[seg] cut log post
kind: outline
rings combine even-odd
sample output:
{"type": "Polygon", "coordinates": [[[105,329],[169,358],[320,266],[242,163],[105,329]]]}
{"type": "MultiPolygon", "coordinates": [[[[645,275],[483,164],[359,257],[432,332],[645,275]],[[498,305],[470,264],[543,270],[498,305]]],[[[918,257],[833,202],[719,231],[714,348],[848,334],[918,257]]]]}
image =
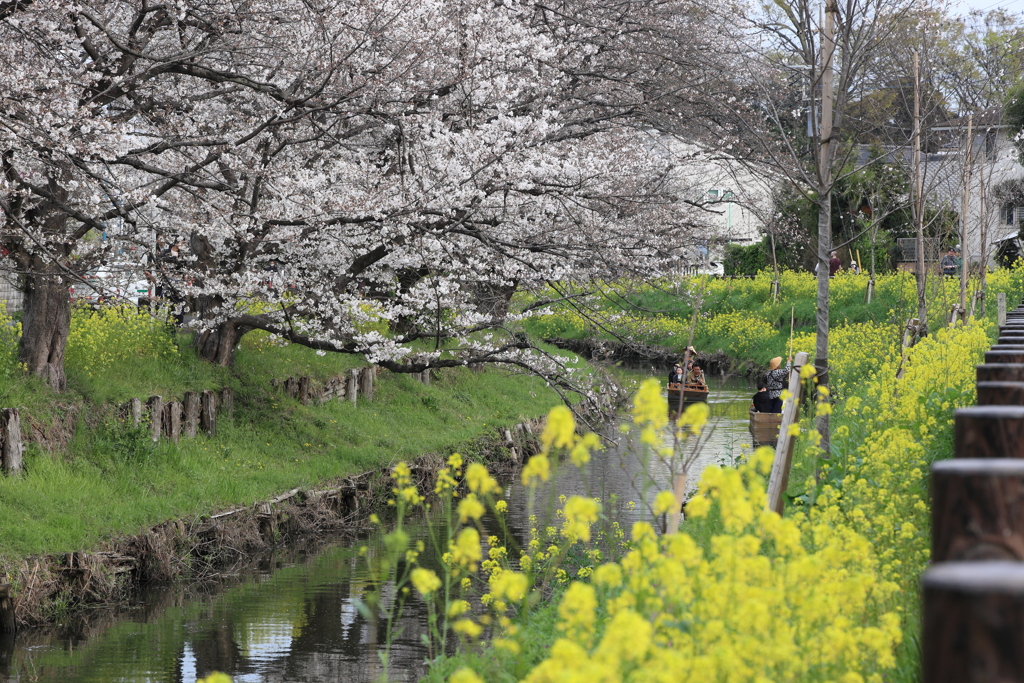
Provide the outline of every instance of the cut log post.
{"type": "Polygon", "coordinates": [[[184,394],[183,400],[184,406],[184,431],[186,435],[192,438],[196,438],[198,431],[199,418],[201,410],[199,394],[196,392],[189,391],[184,394]]]}
{"type": "Polygon", "coordinates": [[[174,443],[178,443],[180,439],[182,420],[182,404],[176,401],[171,401],[166,404],[164,412],[165,423],[164,426],[164,434],[174,443]]]}
{"type": "Polygon", "coordinates": [[[977,382],[977,405],[982,406],[1000,405],[1017,406],[1024,406],[1024,382],[977,382]]]}
{"type": "Polygon", "coordinates": [[[132,422],[132,427],[137,427],[141,424],[142,416],[142,403],[140,399],[137,398],[133,398],[129,400],[128,409],[132,422]]]}
{"type": "Polygon", "coordinates": [[[275,390],[279,389],[281,384],[279,379],[273,377],[270,381],[271,388],[275,390]]]}
{"type": "Polygon", "coordinates": [[[988,459],[960,458],[934,463],[931,470],[932,510],[932,562],[960,560],[1009,560],[1024,561],[1024,459],[988,459]]]}
{"type": "Polygon", "coordinates": [[[365,401],[372,401],[374,390],[374,379],[376,372],[374,366],[369,366],[361,369],[359,375],[359,392],[365,401]]]}
{"type": "Polygon", "coordinates": [[[220,403],[222,407],[222,414],[229,419],[233,419],[234,399],[234,391],[229,387],[223,387],[221,391],[220,403]]]}
{"type": "Polygon", "coordinates": [[[351,403],[355,406],[357,404],[358,388],[358,370],[352,369],[354,370],[350,370],[346,378],[346,396],[351,403]]]}
{"type": "Polygon", "coordinates": [[[791,396],[785,403],[774,460],[768,486],[767,509],[782,515],[784,508],[784,494],[788,484],[795,438],[789,432],[789,426],[798,424],[802,385],[800,370],[808,361],[808,353],[800,352],[796,354],[793,368],[790,374],[788,390],[791,396]]]}
{"type": "Polygon", "coordinates": [[[431,381],[431,372],[430,367],[422,371],[419,375],[420,381],[425,385],[429,386],[431,381]]]}
{"type": "Polygon", "coordinates": [[[20,424],[20,414],[17,408],[5,408],[0,411],[0,470],[9,475],[21,473],[23,466],[23,445],[20,424]]]}
{"type": "Polygon", "coordinates": [[[303,376],[298,379],[297,396],[298,400],[304,405],[308,404],[310,400],[311,390],[311,379],[307,376],[303,376]]]}
{"type": "Polygon", "coordinates": [[[1006,322],[1007,318],[1006,301],[1006,294],[1001,292],[997,294],[997,315],[998,325],[1003,326],[1006,322]]]}
{"type": "Polygon", "coordinates": [[[1019,351],[1024,352],[1024,338],[1010,338],[1012,341],[1008,343],[998,342],[990,347],[990,351],[1019,351]]]}
{"type": "Polygon", "coordinates": [[[1024,564],[1020,562],[994,561],[948,562],[934,565],[925,572],[922,578],[923,601],[923,683],[968,683],[1024,681],[1024,564]]]}
{"type": "Polygon", "coordinates": [[[976,382],[999,381],[1024,381],[1024,364],[1014,363],[989,363],[976,366],[976,382]]]}
{"type": "Polygon", "coordinates": [[[147,401],[147,405],[150,424],[150,437],[153,442],[159,441],[163,431],[163,418],[164,408],[162,396],[153,395],[147,401]]]}
{"type": "Polygon", "coordinates": [[[984,360],[985,364],[1020,364],[1024,363],[1024,350],[1019,351],[1007,350],[991,350],[984,353],[984,360]]]}
{"type": "Polygon", "coordinates": [[[9,584],[0,584],[0,634],[4,633],[13,634],[16,629],[15,613],[11,589],[9,584]]]}
{"type": "Polygon", "coordinates": [[[286,395],[292,398],[298,398],[298,381],[293,377],[289,376],[284,382],[284,390],[286,395]]]}
{"type": "Polygon", "coordinates": [[[954,414],[954,451],[957,458],[1024,458],[1024,407],[1016,406],[978,406],[956,410],[954,414]]]}
{"type": "Polygon", "coordinates": [[[216,436],[216,394],[212,391],[206,390],[202,392],[200,421],[201,427],[209,436],[216,436]]]}

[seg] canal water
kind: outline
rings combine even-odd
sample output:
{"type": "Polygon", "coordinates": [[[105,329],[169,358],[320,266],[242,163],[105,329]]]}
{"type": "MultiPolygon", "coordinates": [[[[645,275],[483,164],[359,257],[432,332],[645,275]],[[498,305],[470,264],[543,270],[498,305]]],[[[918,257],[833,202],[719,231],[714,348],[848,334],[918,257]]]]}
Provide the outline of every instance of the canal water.
{"type": "MultiPolygon", "coordinates": [[[[384,670],[379,657],[387,631],[384,619],[370,619],[362,601],[377,588],[357,548],[365,544],[372,556],[381,541],[377,535],[358,541],[328,543],[309,554],[283,552],[263,559],[242,574],[205,585],[163,588],[143,593],[128,609],[13,637],[0,634],[0,681],[7,683],[106,683],[112,681],[191,683],[215,670],[229,673],[237,683],[317,683],[379,680],[384,670]]],[[[659,490],[670,488],[666,469],[658,463],[643,462],[627,442],[596,453],[583,471],[563,462],[547,488],[539,489],[533,511],[526,506],[527,494],[518,480],[506,483],[511,546],[527,542],[532,511],[543,525],[559,495],[589,494],[614,503],[614,514],[626,529],[636,519],[650,518],[646,505],[659,490]],[[643,484],[648,475],[654,480],[653,486],[643,484]]],[[[689,488],[695,487],[700,471],[710,463],[733,464],[750,453],[747,412],[752,391],[745,384],[729,383],[710,388],[711,431],[690,469],[689,488]]],[[[392,632],[398,634],[391,645],[388,672],[389,681],[414,681],[424,674],[427,651],[420,637],[427,631],[424,603],[410,597],[392,632]]],[[[426,538],[429,530],[426,520],[409,526],[412,537],[426,538]]],[[[386,585],[381,590],[383,607],[393,604],[396,592],[386,585]]]]}

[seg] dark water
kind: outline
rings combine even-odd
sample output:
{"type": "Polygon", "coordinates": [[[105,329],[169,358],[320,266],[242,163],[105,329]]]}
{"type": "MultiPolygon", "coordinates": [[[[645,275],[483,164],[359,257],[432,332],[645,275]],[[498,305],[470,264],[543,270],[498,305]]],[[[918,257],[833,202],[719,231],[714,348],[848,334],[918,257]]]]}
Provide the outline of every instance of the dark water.
{"type": "MultiPolygon", "coordinates": [[[[372,536],[362,541],[328,544],[313,554],[281,554],[262,559],[241,575],[206,585],[151,590],[121,614],[103,614],[77,623],[0,638],[0,681],[12,683],[160,682],[191,683],[215,670],[229,673],[237,683],[378,681],[384,671],[379,655],[386,638],[386,621],[372,617],[361,605],[366,596],[377,588],[357,547],[366,545],[370,556],[379,551],[379,537],[372,536]]],[[[544,519],[558,495],[587,494],[607,499],[616,496],[620,521],[626,524],[645,515],[643,499],[668,486],[667,470],[657,462],[641,463],[627,443],[596,454],[584,471],[563,463],[549,487],[538,491],[535,513],[544,519]]],[[[690,485],[694,486],[703,467],[712,462],[730,464],[748,453],[747,411],[751,391],[741,384],[712,387],[711,400],[713,432],[690,471],[690,485]]],[[[426,630],[426,613],[419,599],[410,598],[393,632],[399,634],[391,645],[389,681],[414,681],[424,674],[427,652],[420,639],[426,630]]],[[[512,545],[524,543],[530,526],[526,492],[517,480],[505,485],[512,545]]],[[[412,537],[427,537],[427,521],[410,525],[412,537]]],[[[386,585],[382,588],[384,610],[395,601],[395,591],[386,585]]]]}

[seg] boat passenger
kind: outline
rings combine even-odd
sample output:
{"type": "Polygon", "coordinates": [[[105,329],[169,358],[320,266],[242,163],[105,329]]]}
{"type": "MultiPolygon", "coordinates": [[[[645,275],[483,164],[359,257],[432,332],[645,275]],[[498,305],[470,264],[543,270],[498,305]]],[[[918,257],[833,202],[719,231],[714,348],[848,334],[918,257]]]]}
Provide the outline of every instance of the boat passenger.
{"type": "Polygon", "coordinates": [[[685,375],[680,364],[676,363],[673,368],[669,375],[668,382],[670,384],[676,384],[683,383],[685,375]]]}
{"type": "Polygon", "coordinates": [[[765,380],[759,380],[757,384],[757,393],[754,394],[752,399],[753,407],[756,412],[765,413],[772,412],[772,401],[769,396],[765,380]]]}
{"type": "Polygon", "coordinates": [[[706,384],[704,375],[701,366],[698,362],[694,362],[690,370],[686,376],[686,384],[702,385],[702,386],[706,384]]]}
{"type": "Polygon", "coordinates": [[[791,367],[791,358],[787,358],[787,362],[785,368],[781,368],[782,357],[774,357],[769,364],[769,369],[766,375],[765,381],[768,395],[772,402],[771,409],[767,412],[777,413],[781,413],[783,406],[781,395],[786,386],[788,380],[791,367]]]}

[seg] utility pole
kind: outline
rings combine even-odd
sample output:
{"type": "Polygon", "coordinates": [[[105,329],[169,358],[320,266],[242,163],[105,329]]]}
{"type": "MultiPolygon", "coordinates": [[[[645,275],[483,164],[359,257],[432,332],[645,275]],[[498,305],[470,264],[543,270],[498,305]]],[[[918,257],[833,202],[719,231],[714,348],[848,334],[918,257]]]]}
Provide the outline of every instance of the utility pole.
{"type": "Polygon", "coordinates": [[[966,298],[968,279],[969,262],[968,255],[968,224],[972,164],[973,134],[973,113],[969,115],[964,160],[964,179],[963,196],[961,210],[961,233],[960,237],[961,257],[960,280],[960,314],[965,324],[967,315],[966,298]]]}
{"type": "MultiPolygon", "coordinates": [[[[837,11],[836,0],[826,0],[825,14],[820,47],[822,67],[822,98],[821,121],[818,133],[819,152],[818,165],[818,278],[816,325],[817,332],[815,364],[820,385],[827,386],[829,382],[828,347],[829,319],[829,255],[831,248],[831,195],[832,189],[831,156],[831,145],[833,130],[833,70],[835,18],[837,11]]],[[[818,417],[816,426],[821,438],[820,447],[827,456],[830,452],[829,417],[827,413],[818,417]]]]}
{"type": "Polygon", "coordinates": [[[923,213],[924,209],[921,162],[921,131],[919,54],[915,49],[914,54],[914,124],[913,135],[914,141],[915,195],[914,200],[917,241],[916,278],[917,282],[919,330],[921,336],[927,334],[926,275],[924,253],[924,218],[923,213]]]}

